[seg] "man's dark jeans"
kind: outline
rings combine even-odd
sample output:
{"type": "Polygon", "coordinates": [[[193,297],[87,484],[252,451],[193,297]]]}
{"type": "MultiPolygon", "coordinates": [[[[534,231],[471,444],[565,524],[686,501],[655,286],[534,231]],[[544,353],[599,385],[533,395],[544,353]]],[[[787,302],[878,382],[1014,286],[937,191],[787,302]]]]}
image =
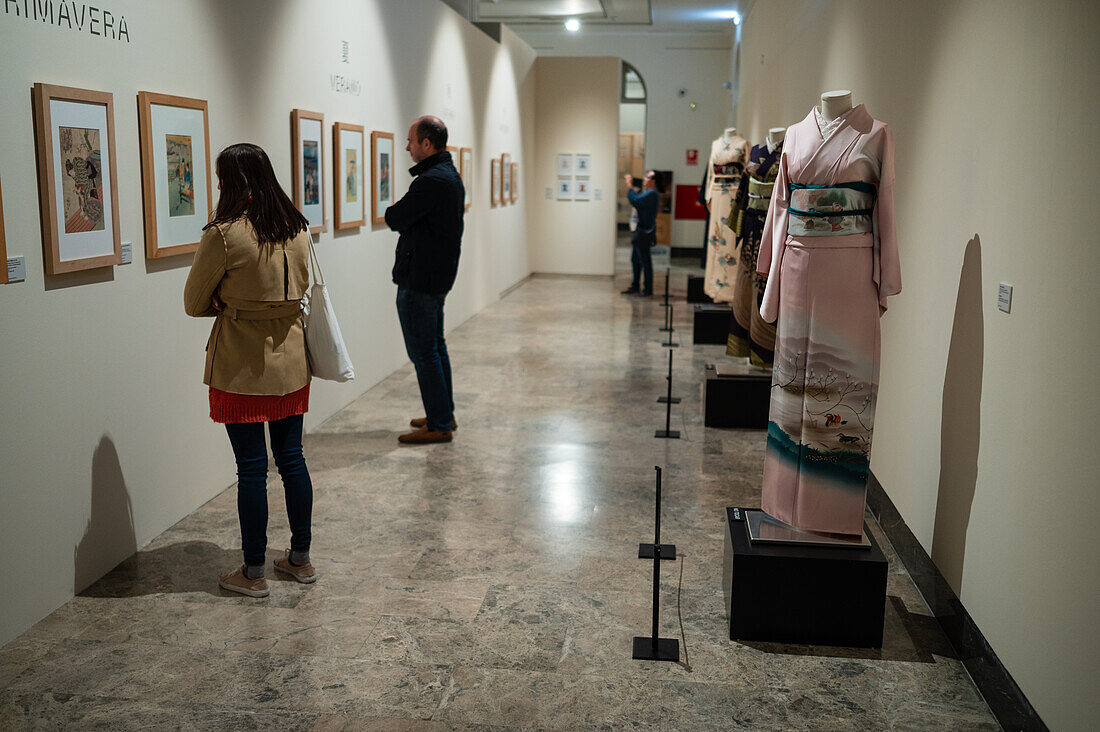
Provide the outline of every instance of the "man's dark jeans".
{"type": "MultiPolygon", "coordinates": [[[[244,560],[249,567],[264,567],[267,544],[268,508],[266,486],[268,463],[263,423],[230,423],[225,425],[234,451],[238,474],[238,511],[241,528],[244,560]]],[[[302,450],[303,415],[297,415],[268,423],[271,440],[271,450],[283,482],[287,512],[291,531],[291,550],[308,552],[311,544],[312,485],[302,450]]]]}
{"type": "Polygon", "coordinates": [[[632,254],[631,258],[633,274],[631,289],[638,290],[641,276],[644,272],[644,286],[641,290],[646,293],[653,293],[653,271],[651,247],[655,237],[655,232],[644,233],[639,230],[632,235],[632,254]]]}
{"type": "Polygon", "coordinates": [[[446,294],[434,295],[398,287],[396,305],[407,352],[415,368],[422,399],[426,414],[428,429],[434,431],[450,431],[454,416],[453,390],[450,363],[444,337],[444,317],[443,310],[446,294]]]}

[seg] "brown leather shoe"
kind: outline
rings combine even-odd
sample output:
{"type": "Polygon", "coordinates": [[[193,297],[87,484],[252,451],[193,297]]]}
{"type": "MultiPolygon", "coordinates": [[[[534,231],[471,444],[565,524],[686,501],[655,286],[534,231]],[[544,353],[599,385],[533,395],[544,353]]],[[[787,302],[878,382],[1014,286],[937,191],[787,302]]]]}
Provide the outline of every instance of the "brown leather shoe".
{"type": "Polygon", "coordinates": [[[399,442],[406,444],[426,444],[447,442],[451,442],[453,438],[452,430],[443,432],[428,430],[426,426],[412,432],[401,435],[398,438],[399,442]]]}
{"type": "MultiPolygon", "coordinates": [[[[425,416],[420,418],[415,418],[410,421],[410,426],[418,429],[423,428],[427,426],[427,419],[425,416]]],[[[453,418],[451,425],[451,429],[452,431],[457,429],[457,421],[453,418]]]]}
{"type": "Polygon", "coordinates": [[[244,575],[243,567],[233,572],[222,573],[219,577],[219,586],[223,589],[256,598],[261,598],[269,595],[269,588],[264,578],[251,579],[244,575]]]}
{"type": "Polygon", "coordinates": [[[290,550],[288,549],[283,557],[274,560],[273,565],[276,571],[290,576],[302,583],[312,583],[316,581],[317,577],[316,573],[312,564],[308,562],[302,565],[295,565],[290,562],[290,550]]]}

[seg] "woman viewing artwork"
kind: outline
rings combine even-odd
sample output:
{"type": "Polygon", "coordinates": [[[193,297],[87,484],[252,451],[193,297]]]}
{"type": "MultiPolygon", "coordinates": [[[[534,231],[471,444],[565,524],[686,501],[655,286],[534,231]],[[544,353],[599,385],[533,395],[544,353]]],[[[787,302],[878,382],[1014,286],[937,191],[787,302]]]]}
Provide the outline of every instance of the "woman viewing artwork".
{"type": "Polygon", "coordinates": [[[273,563],[275,570],[303,583],[315,582],[316,574],[310,561],[312,486],[302,449],[303,414],[307,411],[311,373],[306,354],[301,303],[309,285],[308,262],[310,244],[307,221],[279,185],[266,152],[253,144],[235,144],[222,151],[215,162],[220,196],[212,222],[205,227],[184,292],[185,311],[190,316],[216,318],[207,344],[204,381],[209,387],[210,419],[225,425],[235,456],[238,478],[238,509],[245,562],[240,568],[220,575],[221,588],[256,598],[270,594],[265,578],[268,509],[266,489],[267,461],[264,425],[269,429],[272,453],[282,479],[291,531],[290,549],[273,563]]]}

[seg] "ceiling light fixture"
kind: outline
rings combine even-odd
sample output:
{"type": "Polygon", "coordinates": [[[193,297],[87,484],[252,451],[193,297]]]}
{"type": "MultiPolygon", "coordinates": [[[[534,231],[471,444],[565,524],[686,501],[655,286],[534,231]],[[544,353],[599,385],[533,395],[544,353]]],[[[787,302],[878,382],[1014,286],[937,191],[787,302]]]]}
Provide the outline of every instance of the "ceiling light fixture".
{"type": "Polygon", "coordinates": [[[741,21],[741,14],[735,10],[732,15],[732,20],[735,25],[739,25],[741,21]]]}
{"type": "Polygon", "coordinates": [[[742,18],[740,13],[735,10],[718,10],[710,13],[709,17],[716,19],[731,20],[735,25],[739,25],[742,18]]]}
{"type": "Polygon", "coordinates": [[[575,18],[570,18],[565,21],[565,29],[570,32],[574,33],[579,31],[580,27],[580,21],[575,18]]]}

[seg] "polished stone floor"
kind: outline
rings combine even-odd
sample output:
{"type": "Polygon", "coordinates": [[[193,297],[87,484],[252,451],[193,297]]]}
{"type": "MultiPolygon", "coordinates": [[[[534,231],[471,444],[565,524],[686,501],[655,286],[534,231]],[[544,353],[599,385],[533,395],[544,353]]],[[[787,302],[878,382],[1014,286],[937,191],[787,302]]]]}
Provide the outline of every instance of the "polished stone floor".
{"type": "MultiPolygon", "coordinates": [[[[873,520],[870,527],[891,558],[884,648],[869,650],[731,642],[727,635],[721,583],[724,506],[757,504],[763,457],[763,432],[703,428],[699,389],[704,365],[724,357],[721,346],[691,346],[688,311],[682,300],[686,270],[673,271],[677,330],[674,424],[682,440],[655,440],[652,432],[663,425],[667,352],[660,344],[660,302],[620,296],[624,278],[533,277],[451,335],[459,429],[452,444],[400,448],[395,437],[420,410],[412,367],[397,371],[308,436],[305,449],[316,489],[313,555],[322,577],[309,587],[273,578],[270,598],[253,600],[218,590],[215,573],[240,562],[234,488],[228,489],[0,651],[0,728],[348,729],[666,729],[671,730],[998,729],[995,721],[873,520]],[[687,640],[679,665],[631,661],[631,637],[649,632],[651,564],[635,558],[639,542],[651,537],[654,465],[665,469],[664,540],[676,543],[681,559],[664,564],[662,634],[687,640]]],[[[272,490],[272,559],[288,540],[280,490],[272,490]]]]}

